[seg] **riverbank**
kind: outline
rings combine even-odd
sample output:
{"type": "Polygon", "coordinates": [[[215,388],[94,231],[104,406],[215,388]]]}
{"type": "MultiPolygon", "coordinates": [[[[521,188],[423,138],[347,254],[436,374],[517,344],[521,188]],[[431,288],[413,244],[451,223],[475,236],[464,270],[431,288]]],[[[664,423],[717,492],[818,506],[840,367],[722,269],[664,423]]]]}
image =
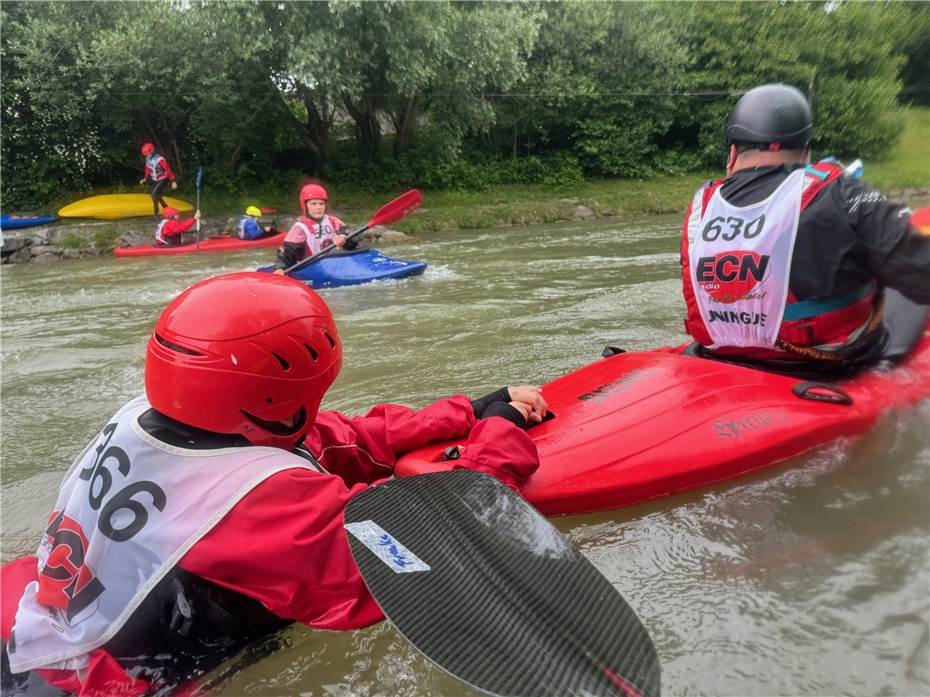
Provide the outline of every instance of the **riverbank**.
{"type": "MultiPolygon", "coordinates": [[[[422,207],[394,226],[398,231],[412,236],[441,230],[505,227],[606,218],[633,218],[656,214],[683,213],[695,188],[706,179],[722,176],[719,170],[664,176],[641,180],[598,180],[563,186],[543,185],[506,185],[483,191],[426,191],[422,207]]],[[[2,262],[64,259],[108,253],[118,245],[149,242],[155,229],[151,217],[117,221],[60,220],[48,226],[7,233],[2,262]]],[[[901,139],[885,160],[865,163],[865,179],[894,200],[905,201],[913,207],[930,204],[930,108],[912,108],[907,110],[901,139]]],[[[278,209],[275,222],[281,230],[290,225],[297,213],[296,193],[278,188],[238,193],[218,191],[205,187],[201,197],[201,207],[205,215],[203,228],[211,232],[233,231],[247,205],[278,209]]],[[[363,224],[376,210],[402,192],[398,191],[378,192],[331,190],[330,209],[352,226],[363,224]]],[[[139,193],[140,187],[83,192],[60,204],[98,193],[139,193]]],[[[191,181],[183,181],[176,196],[189,201],[196,200],[191,181]]]]}

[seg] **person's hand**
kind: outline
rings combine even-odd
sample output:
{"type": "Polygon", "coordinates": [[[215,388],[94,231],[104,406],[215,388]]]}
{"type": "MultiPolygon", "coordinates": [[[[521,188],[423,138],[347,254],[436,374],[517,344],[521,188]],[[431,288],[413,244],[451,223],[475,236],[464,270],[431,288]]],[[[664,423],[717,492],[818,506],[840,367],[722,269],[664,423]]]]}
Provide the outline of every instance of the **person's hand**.
{"type": "Polygon", "coordinates": [[[145,185],[147,180],[145,179],[143,179],[139,181],[140,185],[145,185]]]}
{"type": "Polygon", "coordinates": [[[201,213],[198,208],[198,210],[195,211],[193,217],[195,218],[193,219],[200,220],[201,218],[201,213]]]}
{"type": "Polygon", "coordinates": [[[178,187],[177,188],[177,183],[176,181],[172,181],[170,187],[172,190],[176,190],[178,187]]]}
{"type": "Polygon", "coordinates": [[[346,241],[346,236],[342,234],[338,234],[333,237],[333,244],[338,248],[342,248],[346,241]]]}
{"type": "Polygon", "coordinates": [[[272,231],[272,226],[266,226],[263,228],[264,232],[269,233],[272,231]]]}
{"type": "Polygon", "coordinates": [[[511,386],[507,388],[511,398],[510,404],[522,412],[528,423],[538,423],[546,416],[548,407],[546,402],[542,395],[542,388],[534,386],[511,386]]]}
{"type": "Polygon", "coordinates": [[[273,271],[273,274],[278,275],[284,275],[285,273],[284,269],[282,269],[278,268],[273,271]]]}

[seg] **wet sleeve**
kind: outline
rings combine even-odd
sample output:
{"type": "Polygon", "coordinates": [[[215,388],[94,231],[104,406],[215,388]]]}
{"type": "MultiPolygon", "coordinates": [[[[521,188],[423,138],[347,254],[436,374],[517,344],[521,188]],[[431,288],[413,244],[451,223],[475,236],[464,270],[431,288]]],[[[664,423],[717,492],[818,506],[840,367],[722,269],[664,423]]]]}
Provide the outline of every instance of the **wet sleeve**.
{"type": "Polygon", "coordinates": [[[930,304],[930,236],[921,235],[910,225],[911,211],[904,205],[890,202],[878,191],[863,182],[844,180],[843,194],[846,215],[860,245],[864,251],[864,258],[868,269],[882,285],[896,289],[911,300],[923,304],[930,304]]]}
{"type": "Polygon", "coordinates": [[[336,476],[298,468],[274,474],[242,499],[213,529],[188,551],[179,564],[185,570],[231,590],[258,600],[278,617],[294,620],[316,628],[346,630],[364,627],[381,620],[383,615],[368,591],[354,562],[343,525],[344,509],[350,499],[369,486],[361,484],[349,488],[336,476]]]}
{"type": "Polygon", "coordinates": [[[403,454],[428,443],[459,438],[467,434],[476,421],[469,400],[460,395],[435,402],[420,410],[414,410],[398,404],[379,404],[363,416],[350,418],[336,412],[322,412],[318,415],[314,431],[306,441],[307,447],[327,470],[340,476],[349,485],[389,476],[393,473],[397,459],[403,454]]]}
{"type": "Polygon", "coordinates": [[[538,453],[535,444],[528,434],[512,423],[498,417],[494,417],[481,420],[471,430],[461,456],[455,463],[454,469],[469,469],[483,472],[497,478],[514,490],[519,492],[519,488],[535,472],[539,465],[538,453]]]}

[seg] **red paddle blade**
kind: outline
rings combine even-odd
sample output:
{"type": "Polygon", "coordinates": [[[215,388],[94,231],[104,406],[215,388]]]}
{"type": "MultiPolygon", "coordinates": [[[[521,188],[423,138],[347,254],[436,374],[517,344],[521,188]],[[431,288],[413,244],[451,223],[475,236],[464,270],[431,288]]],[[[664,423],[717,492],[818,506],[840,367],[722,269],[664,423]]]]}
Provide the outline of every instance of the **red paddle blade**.
{"type": "Polygon", "coordinates": [[[422,201],[422,193],[418,190],[411,190],[388,203],[378,210],[366,226],[370,228],[379,225],[388,225],[405,217],[419,207],[422,201]]]}

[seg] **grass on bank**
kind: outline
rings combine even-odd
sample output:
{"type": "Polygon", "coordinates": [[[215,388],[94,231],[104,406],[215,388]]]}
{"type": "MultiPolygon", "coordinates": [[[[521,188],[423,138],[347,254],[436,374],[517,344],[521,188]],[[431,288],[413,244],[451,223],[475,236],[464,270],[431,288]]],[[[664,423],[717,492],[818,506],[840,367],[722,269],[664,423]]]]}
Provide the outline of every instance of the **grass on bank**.
{"type": "MultiPolygon", "coordinates": [[[[704,180],[723,175],[723,161],[719,170],[638,180],[621,179],[589,181],[569,189],[538,185],[517,185],[499,186],[489,191],[426,191],[421,209],[393,227],[412,234],[457,228],[479,228],[552,222],[570,220],[578,205],[589,206],[599,217],[675,213],[683,213],[693,192],[704,180]]],[[[892,196],[905,190],[930,189],[930,107],[913,107],[903,110],[902,138],[883,161],[865,163],[864,180],[892,196]]],[[[397,191],[375,194],[342,190],[331,192],[333,210],[353,224],[361,224],[382,205],[402,192],[397,191]]],[[[204,205],[217,206],[217,210],[242,210],[255,200],[261,205],[278,207],[282,211],[296,211],[295,196],[276,191],[252,197],[226,196],[217,200],[204,196],[204,205]]]]}

